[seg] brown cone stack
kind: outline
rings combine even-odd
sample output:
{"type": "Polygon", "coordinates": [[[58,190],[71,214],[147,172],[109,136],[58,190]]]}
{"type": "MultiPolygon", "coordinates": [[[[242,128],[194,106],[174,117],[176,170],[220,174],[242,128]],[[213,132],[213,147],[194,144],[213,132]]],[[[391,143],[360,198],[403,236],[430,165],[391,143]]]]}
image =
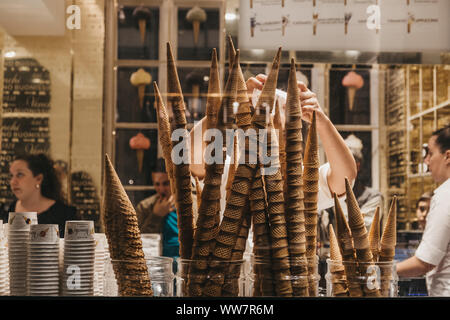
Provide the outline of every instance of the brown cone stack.
{"type": "Polygon", "coordinates": [[[261,174],[261,170],[257,169],[255,174],[249,198],[253,226],[254,238],[253,250],[254,256],[253,270],[254,278],[253,296],[275,296],[274,279],[272,268],[272,246],[270,234],[269,221],[267,211],[268,204],[266,191],[261,174]]]}
{"type": "Polygon", "coordinates": [[[384,266],[380,263],[381,275],[381,295],[385,297],[389,296],[390,284],[391,279],[392,281],[392,266],[389,265],[389,262],[393,262],[395,254],[395,248],[397,240],[396,236],[397,230],[396,231],[397,219],[397,198],[398,197],[394,196],[390,208],[388,215],[387,221],[385,226],[383,232],[380,242],[380,251],[379,262],[385,262],[388,265],[384,266]]]}
{"type": "Polygon", "coordinates": [[[306,255],[308,259],[309,287],[309,293],[311,297],[318,289],[312,277],[314,276],[314,268],[317,263],[316,253],[317,245],[317,231],[318,209],[317,203],[318,197],[318,190],[319,168],[320,164],[318,151],[318,138],[316,124],[316,115],[314,110],[311,124],[308,133],[305,147],[304,162],[303,187],[304,197],[304,203],[305,209],[304,213],[305,219],[306,243],[306,255]]]}
{"type": "Polygon", "coordinates": [[[281,116],[281,107],[277,99],[275,103],[275,113],[273,121],[275,130],[277,130],[278,143],[279,147],[279,151],[280,167],[282,176],[284,183],[283,190],[284,188],[284,196],[286,200],[286,190],[287,186],[286,173],[286,140],[285,129],[283,128],[281,116]]]}
{"type": "MultiPolygon", "coordinates": [[[[180,250],[180,257],[184,259],[190,259],[192,254],[193,232],[193,205],[191,183],[191,177],[189,163],[181,162],[183,163],[174,166],[174,172],[176,195],[176,200],[180,250]]],[[[189,135],[186,129],[186,124],[185,105],[177,71],[171,48],[170,43],[167,43],[167,70],[168,92],[168,104],[172,106],[174,124],[172,128],[172,132],[177,129],[185,130],[179,142],[173,142],[173,148],[181,143],[186,144],[183,149],[189,154],[189,147],[187,143],[189,140],[189,135]]]]}
{"type": "Polygon", "coordinates": [[[336,217],[336,224],[337,238],[342,257],[343,262],[347,281],[347,286],[349,290],[349,295],[352,297],[363,297],[363,292],[359,282],[359,272],[355,252],[353,245],[353,241],[350,229],[343,212],[339,202],[336,194],[334,194],[335,209],[336,217]]]}
{"type": "Polygon", "coordinates": [[[172,142],[170,138],[171,134],[169,117],[166,108],[164,104],[158,87],[156,82],[154,82],[154,89],[156,102],[156,106],[158,127],[158,134],[163,153],[163,156],[165,160],[166,170],[168,174],[170,183],[171,191],[174,196],[176,191],[175,192],[174,171],[173,164],[171,156],[172,148],[172,142]]]}
{"type": "Polygon", "coordinates": [[[105,231],[108,241],[111,259],[113,260],[113,266],[118,285],[119,294],[122,296],[152,296],[153,294],[151,283],[142,246],[142,241],[135,210],[126,193],[107,154],[105,157],[105,187],[104,202],[103,206],[104,210],[105,231]]]}
{"type": "Polygon", "coordinates": [[[308,275],[306,251],[305,222],[304,214],[303,173],[302,164],[303,166],[302,143],[303,139],[302,132],[301,111],[294,59],[291,59],[291,63],[288,84],[287,95],[285,127],[286,171],[285,177],[286,183],[286,196],[285,200],[286,206],[285,210],[291,263],[291,272],[293,277],[299,277],[299,280],[292,283],[294,296],[308,296],[308,275]]]}
{"type": "Polygon", "coordinates": [[[277,296],[286,296],[288,297],[293,295],[292,289],[288,238],[285,214],[285,208],[283,192],[283,180],[281,174],[278,149],[276,133],[273,127],[272,121],[270,121],[268,128],[267,141],[268,156],[272,160],[267,166],[263,178],[267,194],[268,204],[267,210],[269,219],[269,224],[272,246],[272,268],[275,279],[275,288],[277,296]]]}
{"type": "MultiPolygon", "coordinates": [[[[192,263],[190,266],[190,280],[195,279],[194,283],[188,282],[190,296],[209,295],[209,290],[215,295],[215,289],[203,288],[207,274],[206,265],[204,262],[208,260],[212,249],[214,245],[214,240],[218,232],[217,223],[220,212],[221,185],[226,153],[225,149],[226,141],[221,144],[223,161],[220,163],[205,164],[205,168],[206,172],[202,194],[201,205],[199,208],[199,214],[194,242],[192,258],[192,263]]],[[[226,85],[217,116],[210,112],[211,118],[216,118],[218,122],[214,123],[210,122],[211,127],[220,130],[222,137],[226,136],[226,129],[231,127],[232,122],[231,117],[226,117],[235,99],[237,84],[237,69],[233,68],[226,85]]],[[[219,87],[216,87],[217,83],[215,83],[213,88],[209,88],[211,92],[216,94],[220,92],[219,87]]],[[[215,69],[214,74],[218,73],[217,65],[213,56],[213,61],[212,65],[215,69]]]]}
{"type": "Polygon", "coordinates": [[[371,226],[369,232],[369,241],[370,247],[373,257],[373,261],[377,263],[379,255],[380,247],[379,249],[380,237],[380,226],[379,215],[380,209],[381,208],[377,207],[375,212],[371,226]]]}
{"type": "Polygon", "coordinates": [[[329,270],[331,274],[332,290],[332,296],[339,297],[348,296],[348,290],[346,282],[345,273],[345,269],[342,263],[342,256],[339,247],[337,239],[332,225],[330,223],[329,228],[330,256],[330,263],[329,270]]]}
{"type": "MultiPolygon", "coordinates": [[[[213,254],[210,260],[231,260],[231,252],[235,245],[242,222],[242,210],[240,219],[230,219],[216,231],[213,238],[209,241],[213,254]],[[219,245],[218,238],[222,241],[219,245]],[[223,244],[226,248],[222,247],[223,244]]],[[[232,69],[225,88],[218,116],[217,128],[222,133],[222,137],[226,137],[226,130],[231,128],[234,121],[233,104],[236,100],[238,76],[239,50],[237,50],[232,69]]],[[[218,208],[217,214],[220,214],[220,189],[226,156],[226,139],[223,139],[222,149],[223,163],[215,163],[206,167],[205,186],[203,192],[205,193],[207,187],[211,195],[211,199],[214,199],[214,203],[207,203],[201,208],[200,212],[207,212],[213,204],[218,208]]],[[[203,287],[203,295],[208,296],[220,296],[224,283],[224,276],[228,270],[226,270],[226,264],[220,264],[216,269],[210,265],[209,273],[210,277],[203,287]]],[[[203,196],[201,205],[207,198],[203,196]]],[[[210,220],[206,223],[210,226],[210,220]]]]}
{"type": "MultiPolygon", "coordinates": [[[[346,200],[348,211],[349,226],[351,230],[352,237],[361,275],[366,275],[369,266],[373,265],[373,258],[369,242],[368,234],[365,225],[364,219],[359,207],[358,203],[348,179],[345,177],[346,195],[346,200]]],[[[380,296],[379,290],[375,286],[372,290],[369,286],[364,286],[363,289],[365,296],[380,296]]]]}
{"type": "Polygon", "coordinates": [[[217,57],[217,52],[215,48],[213,48],[211,63],[210,73],[209,78],[208,92],[206,104],[206,129],[215,128],[217,124],[217,119],[221,102],[221,98],[220,79],[218,62],[217,57]]]}
{"type": "Polygon", "coordinates": [[[231,192],[231,187],[234,177],[235,172],[238,166],[239,160],[238,138],[238,137],[239,136],[235,135],[233,137],[233,158],[232,163],[230,163],[227,180],[226,191],[226,199],[228,199],[231,192]]]}

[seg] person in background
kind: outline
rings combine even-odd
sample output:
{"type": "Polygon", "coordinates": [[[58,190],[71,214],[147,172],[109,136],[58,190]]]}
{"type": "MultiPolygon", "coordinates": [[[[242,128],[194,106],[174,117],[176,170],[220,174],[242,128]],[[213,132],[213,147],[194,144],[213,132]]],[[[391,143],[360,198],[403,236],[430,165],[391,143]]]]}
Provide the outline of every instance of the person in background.
{"type": "Polygon", "coordinates": [[[37,212],[38,224],[58,224],[59,228],[60,236],[64,238],[65,224],[66,221],[77,220],[76,211],[75,207],[69,206],[65,203],[61,187],[61,183],[58,178],[55,170],[53,161],[44,154],[28,154],[16,156],[9,168],[10,174],[10,187],[16,199],[4,210],[2,219],[6,224],[8,221],[9,212],[37,212]]]}
{"type": "Polygon", "coordinates": [[[416,204],[416,215],[419,229],[424,230],[425,228],[426,222],[426,218],[430,208],[430,204],[432,196],[432,192],[424,192],[419,199],[416,204]]]}
{"type": "Polygon", "coordinates": [[[156,193],[138,203],[136,210],[139,228],[141,233],[158,233],[162,235],[162,255],[174,258],[179,256],[178,228],[177,225],[177,215],[175,205],[175,197],[171,194],[170,181],[166,171],[164,159],[159,158],[152,174],[152,179],[156,193]]]}
{"type": "Polygon", "coordinates": [[[434,192],[430,205],[430,209],[426,219],[426,223],[421,242],[415,253],[415,255],[397,264],[396,269],[399,277],[416,277],[426,275],[427,288],[429,296],[450,296],[450,201],[449,197],[450,193],[450,123],[446,126],[432,133],[428,143],[428,150],[424,160],[425,164],[427,165],[433,179],[440,186],[434,192]]]}

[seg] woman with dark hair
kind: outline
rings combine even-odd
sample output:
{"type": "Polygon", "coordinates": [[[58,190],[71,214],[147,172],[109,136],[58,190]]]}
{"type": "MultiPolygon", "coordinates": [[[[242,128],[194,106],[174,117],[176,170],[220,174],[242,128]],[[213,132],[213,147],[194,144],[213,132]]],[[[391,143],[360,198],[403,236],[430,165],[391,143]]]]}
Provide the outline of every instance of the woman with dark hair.
{"type": "Polygon", "coordinates": [[[3,221],[7,223],[9,212],[38,212],[38,224],[59,224],[60,237],[64,237],[65,222],[69,220],[77,220],[76,215],[76,208],[69,206],[64,203],[61,185],[54,168],[53,161],[44,154],[17,155],[9,167],[10,175],[10,187],[16,199],[3,214],[3,221]]]}
{"type": "Polygon", "coordinates": [[[425,227],[421,242],[415,253],[415,255],[397,264],[397,274],[401,277],[416,277],[426,274],[427,289],[430,296],[450,296],[450,203],[449,199],[450,191],[450,123],[444,127],[432,133],[428,143],[428,147],[427,154],[424,160],[433,179],[440,186],[434,190],[430,205],[430,209],[426,219],[425,227]]]}

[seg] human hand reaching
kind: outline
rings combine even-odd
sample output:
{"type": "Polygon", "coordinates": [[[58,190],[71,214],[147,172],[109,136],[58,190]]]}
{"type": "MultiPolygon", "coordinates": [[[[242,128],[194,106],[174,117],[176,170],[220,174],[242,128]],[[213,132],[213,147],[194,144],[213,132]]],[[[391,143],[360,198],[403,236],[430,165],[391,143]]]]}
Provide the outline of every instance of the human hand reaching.
{"type": "Polygon", "coordinates": [[[163,217],[167,215],[167,214],[175,209],[175,200],[172,194],[170,197],[160,197],[155,203],[153,207],[153,212],[155,215],[163,217]]]}

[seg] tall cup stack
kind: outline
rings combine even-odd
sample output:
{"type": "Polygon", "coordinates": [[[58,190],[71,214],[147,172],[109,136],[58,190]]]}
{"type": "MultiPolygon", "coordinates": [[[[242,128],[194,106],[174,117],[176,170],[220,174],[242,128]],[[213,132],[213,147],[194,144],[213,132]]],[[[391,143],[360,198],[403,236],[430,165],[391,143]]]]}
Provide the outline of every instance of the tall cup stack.
{"type": "Polygon", "coordinates": [[[94,274],[94,296],[104,296],[104,280],[106,257],[105,245],[107,241],[106,237],[104,233],[96,233],[94,235],[96,243],[95,253],[94,274]]]}
{"type": "Polygon", "coordinates": [[[0,295],[4,296],[9,294],[8,291],[8,280],[9,276],[8,269],[8,265],[7,248],[6,246],[7,240],[5,235],[3,222],[0,219],[0,295]]]}
{"type": "Polygon", "coordinates": [[[28,291],[28,295],[33,296],[59,296],[59,279],[60,275],[59,270],[59,245],[60,241],[59,236],[59,226],[56,224],[37,224],[30,227],[30,240],[28,252],[28,281],[27,285],[28,291]]]}
{"type": "Polygon", "coordinates": [[[93,221],[67,221],[65,227],[64,251],[62,281],[62,295],[67,296],[92,296],[94,293],[94,276],[95,254],[96,244],[94,236],[94,225],[93,221]]]}
{"type": "Polygon", "coordinates": [[[9,259],[10,281],[10,295],[15,296],[27,296],[27,272],[28,250],[30,235],[30,227],[37,224],[37,212],[9,212],[8,229],[8,249],[9,259]]]}

